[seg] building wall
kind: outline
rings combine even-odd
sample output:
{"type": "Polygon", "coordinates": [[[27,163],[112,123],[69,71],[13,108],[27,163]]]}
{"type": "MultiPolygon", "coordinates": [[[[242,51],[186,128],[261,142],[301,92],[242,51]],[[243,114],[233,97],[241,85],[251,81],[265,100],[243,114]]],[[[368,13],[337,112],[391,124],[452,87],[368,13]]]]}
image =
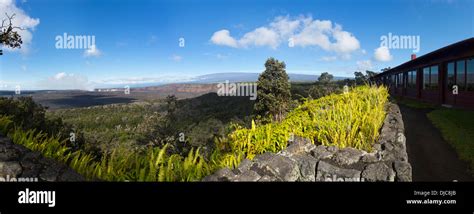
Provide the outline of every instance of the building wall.
{"type": "Polygon", "coordinates": [[[444,104],[464,108],[474,108],[474,55],[452,58],[447,60],[427,62],[423,62],[421,66],[407,68],[400,72],[377,76],[376,80],[378,83],[388,85],[390,94],[396,96],[414,98],[426,102],[437,104],[444,104]],[[408,71],[416,71],[416,86],[412,87],[408,86],[408,71]],[[454,95],[449,82],[448,81],[449,78],[454,79],[455,83],[458,87],[458,94],[454,95]],[[400,78],[399,74],[402,74],[402,81],[400,84],[400,78]],[[454,63],[454,76],[452,69],[454,63]],[[427,73],[431,74],[427,78],[427,73]],[[437,75],[433,75],[435,74],[437,69],[437,75]],[[431,69],[424,69],[428,67],[431,69]],[[437,68],[431,66],[437,66],[437,68]],[[425,84],[429,82],[427,86],[425,84]]]}

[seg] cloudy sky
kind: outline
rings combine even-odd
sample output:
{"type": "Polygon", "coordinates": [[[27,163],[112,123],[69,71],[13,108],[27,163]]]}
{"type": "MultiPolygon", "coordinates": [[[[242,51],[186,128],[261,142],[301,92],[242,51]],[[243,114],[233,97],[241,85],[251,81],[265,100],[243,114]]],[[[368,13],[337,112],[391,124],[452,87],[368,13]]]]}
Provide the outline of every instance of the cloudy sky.
{"type": "Polygon", "coordinates": [[[0,0],[0,17],[6,14],[16,14],[13,24],[22,28],[23,47],[19,50],[13,50],[3,47],[4,56],[0,56],[0,89],[12,89],[18,84],[23,89],[90,89],[105,84],[153,82],[173,82],[189,79],[198,75],[226,72],[261,72],[264,68],[263,64],[269,56],[286,61],[288,73],[317,74],[328,71],[334,75],[352,77],[355,70],[378,70],[387,67],[393,67],[408,60],[415,48],[396,49],[381,46],[381,37],[391,34],[397,36],[420,36],[419,56],[444,46],[474,36],[473,18],[474,4],[472,0],[438,0],[360,1],[356,4],[349,0],[319,1],[309,1],[289,0],[285,1],[249,0],[212,1],[170,0],[165,1],[125,0],[44,0],[40,1],[26,0],[0,0]],[[94,45],[87,48],[58,49],[58,38],[65,34],[77,36],[94,36],[94,45]]]}

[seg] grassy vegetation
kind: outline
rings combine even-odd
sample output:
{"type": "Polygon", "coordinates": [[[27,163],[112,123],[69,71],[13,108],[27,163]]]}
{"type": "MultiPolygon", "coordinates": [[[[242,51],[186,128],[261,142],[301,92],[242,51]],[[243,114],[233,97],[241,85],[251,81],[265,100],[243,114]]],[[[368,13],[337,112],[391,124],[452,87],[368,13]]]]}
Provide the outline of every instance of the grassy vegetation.
{"type": "Polygon", "coordinates": [[[65,123],[74,125],[75,130],[80,130],[80,133],[85,140],[85,143],[82,149],[89,151],[95,151],[100,153],[110,151],[115,148],[127,145],[131,147],[147,144],[151,139],[147,138],[153,131],[156,125],[163,121],[161,111],[162,105],[158,102],[154,103],[124,104],[118,104],[83,108],[65,109],[48,112],[46,115],[48,119],[61,118],[65,123]]]}
{"type": "Polygon", "coordinates": [[[428,117],[432,122],[441,132],[446,141],[450,143],[454,147],[458,154],[461,159],[469,163],[472,172],[474,172],[474,111],[463,110],[457,109],[449,109],[444,108],[440,109],[437,109],[427,114],[428,117]]]}
{"type": "Polygon", "coordinates": [[[313,143],[317,142],[328,146],[333,145],[341,148],[346,147],[351,147],[370,151],[374,142],[378,138],[379,132],[385,117],[385,105],[388,100],[388,93],[386,88],[382,87],[374,87],[364,86],[353,89],[347,93],[330,95],[316,100],[309,100],[288,114],[286,118],[280,123],[270,123],[258,127],[253,122],[251,128],[239,128],[229,135],[227,146],[231,148],[231,155],[227,154],[227,157],[223,158],[224,165],[231,167],[235,166],[243,158],[247,158],[251,159],[256,155],[268,152],[276,152],[280,151],[286,147],[291,134],[311,139],[313,143]]]}
{"type": "MultiPolygon", "coordinates": [[[[387,101],[387,90],[382,87],[373,87],[365,86],[353,89],[347,93],[330,95],[316,100],[308,100],[289,113],[282,122],[257,125],[252,121],[247,129],[242,123],[233,123],[228,129],[230,134],[221,133],[207,136],[198,140],[214,139],[215,148],[211,154],[203,155],[200,147],[193,147],[183,155],[170,149],[170,144],[165,144],[161,146],[139,146],[131,147],[125,144],[119,144],[115,147],[101,151],[101,155],[96,155],[91,151],[83,148],[74,151],[68,144],[68,140],[61,135],[50,134],[36,129],[26,129],[13,121],[11,116],[0,116],[0,131],[8,136],[16,143],[24,146],[32,150],[41,152],[46,157],[53,158],[66,164],[90,180],[123,181],[196,181],[220,168],[237,166],[243,158],[252,159],[255,155],[267,152],[277,152],[286,148],[290,133],[312,139],[313,143],[343,147],[351,147],[370,150],[373,142],[377,139],[385,114],[384,108],[387,101]]],[[[142,125],[146,131],[150,125],[143,125],[147,117],[153,117],[157,109],[140,106],[126,106],[118,105],[113,107],[103,107],[56,111],[50,116],[66,118],[66,122],[73,122],[78,129],[83,129],[86,133],[86,142],[89,138],[87,132],[95,133],[106,132],[113,129],[121,131],[117,126],[125,125],[125,139],[136,139],[132,132],[141,134],[147,132],[140,129],[142,125]]],[[[213,111],[210,105],[208,110],[204,111],[201,116],[213,111]]],[[[208,122],[218,126],[222,126],[222,122],[208,122]]],[[[200,129],[196,129],[196,135],[202,134],[200,129]]],[[[203,130],[204,134],[208,134],[209,130],[203,130]]],[[[226,109],[221,107],[217,113],[226,109]]],[[[217,120],[210,117],[208,121],[217,120]]],[[[207,105],[201,102],[196,105],[207,105]]],[[[50,121],[43,116],[42,120],[50,121]]],[[[196,104],[188,107],[195,108],[196,104]]],[[[229,122],[233,119],[227,118],[229,122]]],[[[116,134],[121,132],[112,132],[116,134]]]]}
{"type": "Polygon", "coordinates": [[[48,158],[52,158],[69,165],[73,169],[90,180],[123,181],[195,181],[210,173],[213,170],[203,157],[199,154],[199,150],[191,150],[185,158],[177,154],[168,154],[167,149],[167,145],[161,148],[156,147],[148,149],[144,151],[131,151],[127,149],[116,148],[110,153],[106,153],[97,161],[93,155],[81,150],[73,151],[66,145],[66,140],[61,140],[59,136],[49,136],[42,132],[38,132],[33,129],[25,131],[13,124],[9,117],[4,116],[0,116],[0,131],[10,137],[15,144],[22,145],[34,151],[38,151],[48,158]]]}
{"type": "Polygon", "coordinates": [[[412,108],[421,109],[433,109],[438,107],[434,104],[423,102],[416,100],[407,98],[403,98],[399,97],[394,100],[399,104],[401,104],[412,108]]]}

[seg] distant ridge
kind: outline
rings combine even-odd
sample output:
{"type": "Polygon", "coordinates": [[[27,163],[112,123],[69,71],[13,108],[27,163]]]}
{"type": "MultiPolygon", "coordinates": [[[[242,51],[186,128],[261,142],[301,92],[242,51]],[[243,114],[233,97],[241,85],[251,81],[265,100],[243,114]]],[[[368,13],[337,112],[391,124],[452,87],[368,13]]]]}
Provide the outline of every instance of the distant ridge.
{"type": "MultiPolygon", "coordinates": [[[[257,82],[260,73],[227,72],[228,73],[217,73],[201,75],[189,78],[183,79],[182,81],[178,80],[169,81],[169,79],[145,81],[136,83],[127,83],[126,81],[122,83],[105,83],[93,82],[94,87],[94,91],[102,89],[122,89],[127,86],[131,88],[141,88],[154,87],[166,85],[187,84],[214,84],[223,82],[227,81],[232,82],[257,82]]],[[[288,73],[290,82],[316,82],[319,76],[319,75],[302,74],[288,73]]],[[[41,92],[44,93],[54,93],[57,91],[85,91],[78,89],[67,89],[63,90],[59,89],[52,90],[46,89],[40,90],[24,90],[22,94],[28,94],[41,92]]],[[[14,90],[0,90],[0,96],[7,96],[14,95],[14,90]]],[[[341,80],[349,78],[347,77],[341,77],[335,76],[333,80],[341,80]]]]}
{"type": "MultiPolygon", "coordinates": [[[[197,77],[189,82],[202,83],[212,83],[223,82],[227,80],[231,82],[250,82],[257,81],[260,74],[258,73],[242,73],[234,72],[232,73],[218,73],[203,75],[197,77]]],[[[300,74],[288,73],[291,82],[314,82],[318,80],[319,75],[300,74]]],[[[334,77],[335,80],[339,80],[346,79],[346,77],[334,77]]]]}

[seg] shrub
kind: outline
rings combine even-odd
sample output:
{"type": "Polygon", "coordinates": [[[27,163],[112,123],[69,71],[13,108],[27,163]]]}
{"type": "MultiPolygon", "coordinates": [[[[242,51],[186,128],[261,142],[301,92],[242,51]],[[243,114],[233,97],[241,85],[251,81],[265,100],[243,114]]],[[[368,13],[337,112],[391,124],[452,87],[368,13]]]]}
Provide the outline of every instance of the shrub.
{"type": "Polygon", "coordinates": [[[274,122],[263,125],[257,125],[253,120],[250,128],[244,128],[238,125],[234,125],[235,130],[225,138],[215,138],[216,148],[207,160],[200,152],[200,148],[192,149],[184,157],[178,154],[171,154],[168,144],[161,147],[151,147],[143,149],[138,148],[134,150],[120,146],[105,152],[98,158],[89,152],[82,150],[73,151],[59,135],[50,135],[34,129],[24,130],[12,121],[12,116],[0,116],[0,131],[10,137],[14,143],[20,144],[32,150],[41,152],[44,156],[58,160],[66,164],[90,180],[123,181],[197,181],[219,168],[227,167],[234,168],[245,158],[253,159],[257,155],[266,152],[277,152],[286,148],[291,134],[308,138],[314,143],[318,143],[329,146],[333,145],[341,148],[350,147],[370,151],[378,136],[385,117],[385,104],[387,103],[388,93],[386,87],[363,86],[353,89],[347,93],[330,95],[316,100],[308,100],[288,114],[286,118],[280,122],[274,122]]]}
{"type": "Polygon", "coordinates": [[[46,108],[39,104],[35,103],[32,97],[26,97],[10,98],[0,97],[0,115],[8,115],[10,120],[18,127],[24,130],[31,130],[35,129],[51,136],[60,135],[61,139],[69,138],[70,133],[72,132],[76,133],[75,145],[70,144],[69,146],[75,149],[79,149],[84,141],[82,134],[74,130],[70,125],[63,123],[62,119],[57,117],[55,118],[46,118],[46,108]]]}
{"type": "MultiPolygon", "coordinates": [[[[269,123],[258,127],[253,123],[251,128],[239,128],[229,136],[228,143],[234,153],[233,157],[228,156],[224,159],[240,160],[246,157],[251,159],[256,155],[268,152],[277,152],[286,148],[291,135],[299,136],[309,138],[314,143],[322,144],[327,146],[350,147],[371,151],[372,145],[377,139],[379,135],[379,131],[385,118],[385,106],[388,100],[388,92],[385,87],[365,86],[353,88],[350,92],[339,94],[334,94],[315,100],[309,100],[288,114],[284,120],[278,123],[269,123]]],[[[235,161],[223,160],[229,166],[236,166],[235,161]]]]}
{"type": "Polygon", "coordinates": [[[55,159],[68,165],[77,172],[90,180],[123,181],[195,181],[200,179],[211,172],[212,168],[199,153],[199,149],[196,150],[192,149],[185,158],[177,154],[167,155],[167,145],[161,148],[150,148],[146,151],[131,151],[127,149],[117,148],[110,153],[103,154],[99,160],[96,160],[93,155],[80,150],[72,151],[59,136],[50,136],[40,131],[38,132],[33,129],[26,131],[18,127],[14,126],[10,118],[6,116],[0,116],[0,131],[10,137],[14,143],[24,146],[31,150],[40,152],[44,157],[55,159]]]}

